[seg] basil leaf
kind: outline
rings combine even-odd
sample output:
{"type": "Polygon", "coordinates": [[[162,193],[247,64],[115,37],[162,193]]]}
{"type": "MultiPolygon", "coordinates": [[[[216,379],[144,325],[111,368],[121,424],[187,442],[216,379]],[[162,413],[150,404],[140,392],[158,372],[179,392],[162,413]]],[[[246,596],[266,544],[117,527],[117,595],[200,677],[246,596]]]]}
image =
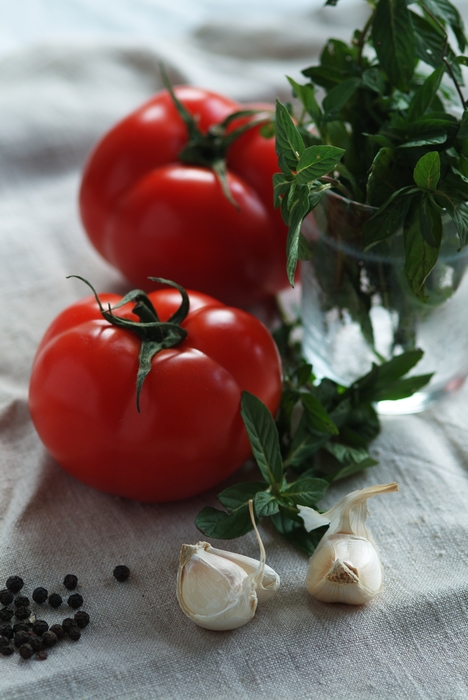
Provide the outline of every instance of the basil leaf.
{"type": "Polygon", "coordinates": [[[341,464],[355,463],[359,463],[369,458],[369,454],[367,448],[355,448],[348,445],[345,445],[338,442],[330,441],[325,446],[325,450],[332,454],[341,464]]]}
{"type": "Polygon", "coordinates": [[[460,247],[464,247],[468,242],[468,204],[464,202],[455,201],[444,192],[442,196],[445,207],[448,213],[452,219],[456,227],[460,241],[460,247]]]}
{"type": "Polygon", "coordinates": [[[228,511],[233,512],[241,507],[248,506],[248,501],[254,498],[257,493],[264,491],[268,488],[268,484],[263,481],[261,482],[250,482],[240,483],[226,489],[217,495],[217,498],[228,511]]]}
{"type": "Polygon", "coordinates": [[[294,92],[306,111],[313,119],[316,125],[320,124],[322,116],[322,111],[315,97],[315,88],[310,84],[302,85],[298,83],[291,77],[287,76],[287,78],[294,92]]]}
{"type": "Polygon", "coordinates": [[[426,79],[423,84],[415,93],[410,103],[408,113],[408,118],[410,121],[422,117],[429,109],[435,98],[445,71],[445,65],[443,64],[435,69],[426,79]]]}
{"type": "Polygon", "coordinates": [[[332,146],[311,146],[303,151],[296,168],[297,174],[296,178],[298,185],[306,185],[328,173],[334,169],[344,153],[343,149],[332,146]]]}
{"type": "Polygon", "coordinates": [[[462,139],[467,139],[468,137],[468,110],[464,110],[461,121],[459,130],[457,134],[457,138],[462,139]]]}
{"type": "Polygon", "coordinates": [[[364,459],[359,462],[352,462],[342,468],[332,476],[332,482],[334,482],[343,479],[361,472],[366,469],[373,466],[377,465],[378,461],[370,457],[364,459]]]}
{"type": "Polygon", "coordinates": [[[277,208],[281,203],[282,198],[289,193],[293,180],[290,176],[282,172],[280,173],[275,173],[273,176],[274,198],[274,207],[277,208]]]}
{"type": "Polygon", "coordinates": [[[309,260],[313,257],[313,251],[309,243],[302,233],[299,234],[298,253],[298,260],[304,261],[309,260]]]}
{"type": "Polygon", "coordinates": [[[394,233],[404,224],[414,193],[411,188],[406,187],[395,192],[363,226],[363,244],[366,249],[374,244],[387,238],[394,233]]]}
{"type": "Polygon", "coordinates": [[[246,506],[237,510],[232,515],[209,506],[204,507],[197,516],[195,522],[196,527],[206,536],[218,539],[233,539],[245,535],[253,529],[248,504],[246,506]]]}
{"type": "Polygon", "coordinates": [[[303,505],[313,507],[323,498],[329,486],[329,482],[319,478],[306,477],[299,478],[282,491],[282,495],[290,500],[296,505],[303,505]]]}
{"type": "Polygon", "coordinates": [[[307,185],[295,187],[295,198],[293,202],[289,203],[288,216],[288,223],[289,227],[286,247],[287,259],[286,268],[289,281],[292,287],[294,284],[294,278],[299,256],[299,247],[301,227],[304,219],[310,211],[309,191],[307,185]]]}
{"type": "Polygon", "coordinates": [[[417,375],[398,380],[392,383],[392,385],[375,392],[374,397],[374,401],[390,401],[403,399],[411,396],[429,383],[434,373],[417,375]]]}
{"type": "Polygon", "coordinates": [[[311,394],[302,392],[300,398],[306,414],[309,428],[323,433],[327,433],[331,435],[337,435],[339,431],[320,401],[311,394]]]}
{"type": "Polygon", "coordinates": [[[360,78],[351,77],[345,80],[333,88],[326,96],[323,100],[322,105],[324,112],[324,119],[332,121],[337,119],[340,111],[346,104],[350,98],[356,91],[361,86],[362,82],[360,78]]]}
{"type": "Polygon", "coordinates": [[[424,291],[425,281],[437,262],[439,249],[427,243],[420,228],[418,216],[413,218],[409,225],[404,227],[404,242],[406,257],[405,261],[404,272],[412,292],[422,301],[426,302],[428,298],[424,291]]]}
{"type": "Polygon", "coordinates": [[[432,191],[432,192],[436,190],[440,177],[440,157],[438,151],[431,151],[422,156],[417,163],[413,174],[414,180],[418,187],[432,191]]]}
{"type": "Polygon", "coordinates": [[[413,76],[415,63],[415,49],[414,32],[410,14],[408,10],[406,0],[379,0],[376,6],[372,30],[372,38],[374,47],[381,66],[392,83],[401,90],[406,91],[413,76]]]}
{"type": "Polygon", "coordinates": [[[245,424],[254,456],[264,479],[273,486],[279,486],[283,477],[283,469],[278,432],[272,415],[263,402],[251,393],[243,391],[241,402],[241,414],[245,424]]]}
{"type": "Polygon", "coordinates": [[[457,40],[459,50],[463,52],[466,47],[466,38],[464,34],[464,24],[459,12],[456,7],[447,0],[423,0],[423,2],[420,1],[419,4],[423,9],[427,8],[433,15],[444,22],[447,22],[451,28],[457,40]]]}
{"type": "Polygon", "coordinates": [[[441,214],[429,197],[424,197],[420,203],[419,210],[419,222],[421,231],[425,241],[431,246],[439,250],[442,238],[442,225],[441,214]]]}
{"type": "Polygon", "coordinates": [[[284,160],[283,167],[288,166],[288,170],[286,174],[290,171],[295,169],[302,153],[305,147],[302,138],[285,106],[277,99],[276,106],[276,150],[278,155],[281,155],[284,160]]]}
{"type": "Polygon", "coordinates": [[[257,493],[254,499],[254,507],[256,515],[260,518],[263,517],[267,517],[275,514],[279,512],[279,504],[277,498],[273,494],[263,491],[258,493],[257,493]]]}

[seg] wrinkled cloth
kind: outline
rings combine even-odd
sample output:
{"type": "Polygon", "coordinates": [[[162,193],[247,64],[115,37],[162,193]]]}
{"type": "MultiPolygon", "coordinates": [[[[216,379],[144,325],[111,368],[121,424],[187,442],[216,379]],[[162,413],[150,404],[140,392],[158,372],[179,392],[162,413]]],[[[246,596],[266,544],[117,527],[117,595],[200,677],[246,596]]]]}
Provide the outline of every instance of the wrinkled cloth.
{"type": "MultiPolygon", "coordinates": [[[[201,507],[215,504],[219,488],[188,501],[171,504],[142,504],[96,492],[67,475],[48,455],[32,425],[27,403],[28,381],[35,350],[49,323],[64,307],[87,294],[80,281],[65,276],[82,273],[102,291],[127,291],[126,282],[92,248],[79,221],[77,195],[83,164],[95,141],[113,124],[161,87],[158,64],[163,59],[172,80],[196,83],[242,100],[285,98],[290,94],[285,74],[299,77],[299,70],[314,61],[325,36],[349,36],[344,21],[330,20],[329,8],[276,24],[270,19],[253,26],[241,18],[204,24],[182,41],[84,40],[62,43],[58,40],[9,52],[0,60],[0,316],[0,588],[10,574],[21,575],[29,596],[37,585],[67,597],[62,578],[74,572],[91,621],[78,642],[60,642],[43,662],[0,656],[0,698],[15,700],[47,698],[138,700],[142,698],[228,700],[266,698],[304,700],[462,700],[468,698],[468,385],[423,414],[383,419],[382,431],[371,447],[379,465],[332,488],[323,503],[325,509],[350,491],[375,483],[398,481],[400,492],[372,499],[368,524],[381,550],[386,582],[383,593],[364,608],[315,602],[304,588],[308,558],[288,545],[266,521],[260,526],[269,564],[280,574],[282,583],[276,597],[259,607],[253,621],[236,631],[217,633],[197,627],[179,610],[175,590],[180,545],[203,539],[193,523],[201,507]],[[131,579],[119,584],[111,574],[117,563],[130,566],[131,579]]],[[[258,558],[258,547],[253,533],[231,542],[212,541],[214,546],[258,558]]],[[[55,611],[45,604],[38,615],[52,624],[74,613],[65,603],[55,611]]],[[[254,465],[246,465],[230,482],[251,477],[254,465]]],[[[358,22],[358,5],[350,26],[358,22]]]]}

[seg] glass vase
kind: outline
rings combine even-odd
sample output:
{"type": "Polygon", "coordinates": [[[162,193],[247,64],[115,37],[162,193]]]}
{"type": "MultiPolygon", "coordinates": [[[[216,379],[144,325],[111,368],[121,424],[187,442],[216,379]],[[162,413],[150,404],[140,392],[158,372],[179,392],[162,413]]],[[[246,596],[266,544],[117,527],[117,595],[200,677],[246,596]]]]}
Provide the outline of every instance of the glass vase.
{"type": "Polygon", "coordinates": [[[303,328],[303,352],[318,377],[328,377],[347,386],[371,369],[372,363],[379,363],[407,350],[421,348],[425,354],[411,374],[435,373],[429,384],[410,398],[379,403],[377,409],[382,413],[412,413],[424,410],[435,400],[460,387],[468,373],[468,277],[465,273],[468,265],[468,248],[459,251],[460,244],[455,227],[450,218],[444,220],[443,240],[439,260],[426,280],[427,302],[420,301],[411,291],[404,275],[404,245],[401,231],[366,251],[363,250],[361,233],[364,223],[376,210],[327,191],[320,203],[304,222],[302,231],[313,251],[312,259],[301,264],[301,312],[303,328]]]}

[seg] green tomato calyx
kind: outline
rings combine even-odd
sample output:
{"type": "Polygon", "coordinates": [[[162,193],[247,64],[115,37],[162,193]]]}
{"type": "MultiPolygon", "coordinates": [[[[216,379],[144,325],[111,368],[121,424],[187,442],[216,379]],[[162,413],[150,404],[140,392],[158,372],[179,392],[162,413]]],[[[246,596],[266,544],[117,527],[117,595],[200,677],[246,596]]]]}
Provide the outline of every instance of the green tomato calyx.
{"type": "Polygon", "coordinates": [[[168,285],[175,288],[180,292],[182,299],[180,306],[167,321],[161,321],[154,306],[146,293],[138,289],[128,292],[114,307],[109,304],[107,310],[102,304],[94,288],[89,281],[79,275],[71,275],[66,278],[77,278],[84,282],[92,291],[104,319],[113,325],[132,332],[140,339],[141,343],[139,357],[139,364],[136,382],[136,404],[137,410],[140,414],[140,395],[143,384],[152,367],[152,358],[162,350],[173,347],[181,343],[187,337],[187,331],[180,325],[189,313],[190,302],[186,290],[175,282],[157,277],[148,277],[149,280],[168,285]],[[114,314],[115,310],[131,302],[135,303],[132,311],[140,320],[136,322],[114,314]]]}

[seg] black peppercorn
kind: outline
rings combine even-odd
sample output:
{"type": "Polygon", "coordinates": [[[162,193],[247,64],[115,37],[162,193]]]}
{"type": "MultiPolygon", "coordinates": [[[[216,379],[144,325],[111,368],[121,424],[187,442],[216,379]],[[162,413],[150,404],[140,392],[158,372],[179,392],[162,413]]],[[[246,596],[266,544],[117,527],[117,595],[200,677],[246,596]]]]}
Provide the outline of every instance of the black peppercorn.
{"type": "Polygon", "coordinates": [[[6,582],[6,588],[10,591],[15,594],[19,592],[23,586],[24,582],[21,577],[17,576],[10,576],[6,582]]]}
{"type": "Polygon", "coordinates": [[[74,614],[74,619],[77,625],[80,629],[84,629],[89,623],[90,618],[88,613],[82,610],[81,610],[74,614]]]}
{"type": "Polygon", "coordinates": [[[74,625],[75,626],[70,627],[67,633],[69,638],[74,641],[78,641],[79,640],[81,636],[81,632],[78,626],[74,625]]]}
{"type": "Polygon", "coordinates": [[[113,576],[115,577],[117,581],[122,582],[128,579],[130,575],[130,571],[128,567],[124,565],[119,565],[114,568],[113,572],[113,576]]]}
{"type": "Polygon", "coordinates": [[[75,609],[80,607],[83,603],[83,598],[80,594],[76,593],[71,595],[70,595],[67,601],[68,605],[73,608],[75,609]]]}
{"type": "Polygon", "coordinates": [[[21,595],[22,596],[17,596],[14,601],[14,605],[16,608],[21,607],[28,607],[30,604],[29,598],[27,596],[21,595]]]}
{"type": "Polygon", "coordinates": [[[49,629],[49,631],[53,632],[56,636],[59,639],[63,637],[64,636],[64,632],[63,627],[59,624],[53,624],[49,629]]]}
{"type": "Polygon", "coordinates": [[[28,624],[22,622],[18,622],[13,625],[13,629],[14,633],[18,632],[19,631],[27,631],[30,629],[29,628],[28,624]]]}
{"type": "Polygon", "coordinates": [[[6,646],[10,643],[10,639],[2,635],[0,635],[0,647],[5,646],[6,646]]]}
{"type": "Polygon", "coordinates": [[[19,648],[21,645],[29,641],[29,633],[25,631],[19,631],[14,635],[14,639],[13,639],[15,647],[19,648]]]}
{"type": "Polygon", "coordinates": [[[15,615],[16,619],[20,620],[24,620],[28,618],[31,614],[31,609],[27,607],[18,607],[15,612],[15,615]]]}
{"type": "Polygon", "coordinates": [[[14,649],[12,645],[11,644],[7,646],[0,647],[0,654],[4,656],[8,656],[13,654],[14,653],[14,649]]]}
{"type": "Polygon", "coordinates": [[[43,650],[41,650],[37,653],[36,658],[39,660],[46,660],[48,657],[47,651],[43,650]]]}
{"type": "Polygon", "coordinates": [[[57,642],[58,638],[55,633],[49,630],[48,631],[44,633],[42,637],[42,641],[45,647],[50,647],[54,646],[57,642]]]}
{"type": "Polygon", "coordinates": [[[5,588],[0,591],[0,603],[2,606],[6,606],[13,602],[14,596],[12,592],[5,588]]]}
{"type": "Polygon", "coordinates": [[[68,590],[72,590],[76,588],[78,581],[76,575],[71,574],[67,574],[64,579],[63,582],[64,585],[68,590]]]}
{"type": "Polygon", "coordinates": [[[60,595],[56,593],[52,593],[48,598],[48,602],[53,608],[57,608],[61,605],[63,601],[61,596],[60,595]]]}
{"type": "Polygon", "coordinates": [[[12,609],[5,607],[0,609],[0,620],[6,622],[10,621],[12,619],[13,615],[14,614],[12,609]]]}
{"type": "Polygon", "coordinates": [[[19,648],[19,652],[22,658],[25,659],[29,659],[33,655],[34,651],[32,647],[29,643],[25,643],[19,648]]]}
{"type": "Polygon", "coordinates": [[[28,642],[32,647],[34,652],[37,652],[41,650],[43,646],[41,638],[33,634],[30,634],[29,637],[28,642]]]}
{"type": "Polygon", "coordinates": [[[14,635],[14,631],[12,626],[10,625],[4,625],[0,626],[0,635],[7,638],[11,640],[12,639],[14,635]]]}
{"type": "Polygon", "coordinates": [[[33,591],[32,596],[33,600],[37,603],[40,604],[44,603],[47,600],[48,596],[48,590],[42,587],[38,587],[33,591]]]}
{"type": "Polygon", "coordinates": [[[62,627],[65,634],[68,634],[68,631],[71,627],[76,626],[76,621],[72,618],[64,618],[62,622],[62,627]]]}
{"type": "Polygon", "coordinates": [[[44,620],[35,620],[37,621],[32,624],[32,629],[35,634],[40,636],[44,634],[49,628],[49,627],[48,623],[44,620]]]}

